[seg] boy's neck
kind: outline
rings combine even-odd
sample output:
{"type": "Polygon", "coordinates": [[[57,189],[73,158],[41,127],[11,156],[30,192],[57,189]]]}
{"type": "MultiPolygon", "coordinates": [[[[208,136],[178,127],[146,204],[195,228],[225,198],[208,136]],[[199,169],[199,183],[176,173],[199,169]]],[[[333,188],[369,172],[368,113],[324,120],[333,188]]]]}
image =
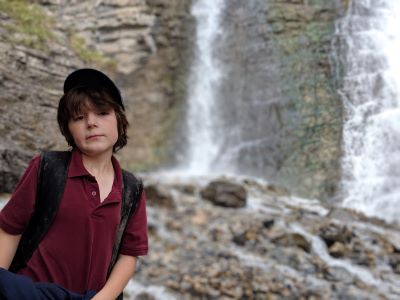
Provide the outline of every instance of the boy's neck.
{"type": "Polygon", "coordinates": [[[108,152],[97,155],[89,155],[82,152],[82,161],[84,166],[89,173],[97,178],[103,175],[108,173],[113,172],[113,167],[111,158],[112,156],[112,151],[108,152]]]}

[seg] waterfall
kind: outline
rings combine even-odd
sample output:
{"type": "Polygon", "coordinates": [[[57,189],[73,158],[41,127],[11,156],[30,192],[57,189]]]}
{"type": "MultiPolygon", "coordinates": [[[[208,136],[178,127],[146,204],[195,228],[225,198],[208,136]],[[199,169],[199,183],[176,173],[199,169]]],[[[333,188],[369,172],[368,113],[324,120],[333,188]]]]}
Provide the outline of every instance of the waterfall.
{"type": "Polygon", "coordinates": [[[219,141],[215,135],[218,117],[218,111],[216,108],[216,94],[221,78],[220,64],[215,55],[215,48],[216,42],[221,33],[221,29],[219,21],[224,2],[224,0],[198,0],[192,7],[191,13],[194,17],[196,21],[196,33],[195,60],[191,68],[189,82],[189,91],[188,108],[186,120],[187,135],[189,140],[186,152],[186,169],[192,173],[205,173],[209,172],[216,157],[219,151],[220,145],[219,141]]]}
{"type": "Polygon", "coordinates": [[[266,17],[267,7],[265,0],[244,1],[240,0],[196,0],[191,12],[196,22],[196,31],[195,58],[191,66],[188,88],[189,92],[186,116],[186,136],[188,140],[181,168],[190,173],[238,173],[242,175],[266,178],[278,168],[284,152],[278,145],[282,145],[282,125],[285,121],[281,113],[286,104],[280,89],[279,64],[277,60],[274,46],[265,37],[271,33],[266,17]]]}
{"type": "Polygon", "coordinates": [[[344,197],[343,205],[363,212],[369,215],[380,217],[390,222],[396,220],[400,211],[400,33],[400,0],[358,0],[351,2],[347,15],[337,23],[337,56],[340,60],[342,86],[340,90],[344,106],[343,155],[342,166],[343,174],[342,189],[344,197]]]}

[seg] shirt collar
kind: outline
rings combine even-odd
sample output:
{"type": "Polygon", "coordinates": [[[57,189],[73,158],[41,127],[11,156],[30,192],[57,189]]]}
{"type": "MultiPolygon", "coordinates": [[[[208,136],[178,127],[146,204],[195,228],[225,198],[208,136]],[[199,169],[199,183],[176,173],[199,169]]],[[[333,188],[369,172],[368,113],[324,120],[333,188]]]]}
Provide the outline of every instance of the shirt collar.
{"type": "Polygon", "coordinates": [[[72,149],[72,154],[70,163],[68,171],[68,178],[86,176],[92,176],[86,169],[83,164],[81,152],[76,148],[72,149]]]}
{"type": "MultiPolygon", "coordinates": [[[[68,178],[78,177],[85,176],[93,177],[86,169],[83,164],[82,157],[82,153],[76,148],[75,147],[72,151],[71,161],[69,166],[68,173],[68,178]]],[[[112,162],[114,169],[115,176],[113,184],[116,189],[120,190],[122,189],[122,170],[118,161],[113,155],[112,157],[112,162]]]]}

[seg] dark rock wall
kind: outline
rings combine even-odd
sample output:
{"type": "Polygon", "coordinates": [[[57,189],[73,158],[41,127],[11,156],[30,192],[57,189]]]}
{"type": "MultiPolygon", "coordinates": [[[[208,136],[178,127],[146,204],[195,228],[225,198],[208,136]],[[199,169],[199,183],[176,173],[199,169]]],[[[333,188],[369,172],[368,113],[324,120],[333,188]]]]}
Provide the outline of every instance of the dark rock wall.
{"type": "Polygon", "coordinates": [[[280,77],[282,92],[287,100],[283,113],[286,117],[287,134],[291,142],[277,174],[277,180],[284,183],[297,193],[304,196],[327,199],[334,195],[337,183],[340,177],[340,150],[342,123],[342,105],[334,83],[334,66],[331,60],[331,42],[334,35],[334,22],[345,13],[347,1],[322,0],[316,1],[289,1],[271,0],[268,5],[267,18],[272,29],[271,38],[275,45],[280,58],[280,77]]]}
{"type": "Polygon", "coordinates": [[[232,169],[236,173],[260,177],[284,185],[297,194],[307,197],[329,198],[335,194],[336,186],[340,176],[340,147],[342,126],[341,103],[334,81],[335,67],[331,61],[331,42],[334,37],[334,22],[345,12],[346,2],[322,0],[318,1],[260,0],[245,1],[241,0],[227,1],[221,18],[222,36],[215,44],[215,51],[222,74],[221,85],[217,92],[216,108],[213,114],[217,117],[215,130],[222,146],[221,153],[216,164],[223,169],[232,169]]]}

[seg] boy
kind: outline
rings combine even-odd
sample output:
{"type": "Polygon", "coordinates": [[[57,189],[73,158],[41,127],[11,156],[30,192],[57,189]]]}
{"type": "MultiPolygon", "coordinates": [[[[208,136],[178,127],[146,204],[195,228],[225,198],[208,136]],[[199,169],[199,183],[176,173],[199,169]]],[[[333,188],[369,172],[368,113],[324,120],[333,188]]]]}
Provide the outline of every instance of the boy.
{"type": "MultiPolygon", "coordinates": [[[[64,83],[64,94],[59,102],[57,118],[60,130],[72,148],[72,152],[65,154],[68,158],[65,181],[58,208],[53,212],[55,216],[38,245],[24,264],[16,268],[18,250],[22,243],[21,236],[24,232],[30,232],[27,228],[34,213],[40,207],[37,201],[39,173],[41,169],[41,157],[35,157],[18,183],[10,200],[0,213],[0,285],[0,299],[116,299],[134,273],[138,256],[146,255],[148,250],[146,213],[144,193],[137,193],[137,199],[125,223],[126,227],[121,227],[125,206],[123,190],[137,187],[123,186],[126,182],[114,153],[126,145],[127,141],[126,129],[128,125],[121,96],[117,87],[105,74],[93,69],[81,69],[69,74],[64,83]],[[119,232],[124,233],[118,248],[115,265],[113,261],[113,251],[119,232]],[[16,269],[16,274],[5,270],[16,269]]],[[[51,185],[60,175],[55,171],[54,178],[45,178],[51,185]]],[[[47,223],[47,217],[40,221],[42,225],[47,223]]],[[[26,238],[29,246],[30,235],[26,238]]]]}

